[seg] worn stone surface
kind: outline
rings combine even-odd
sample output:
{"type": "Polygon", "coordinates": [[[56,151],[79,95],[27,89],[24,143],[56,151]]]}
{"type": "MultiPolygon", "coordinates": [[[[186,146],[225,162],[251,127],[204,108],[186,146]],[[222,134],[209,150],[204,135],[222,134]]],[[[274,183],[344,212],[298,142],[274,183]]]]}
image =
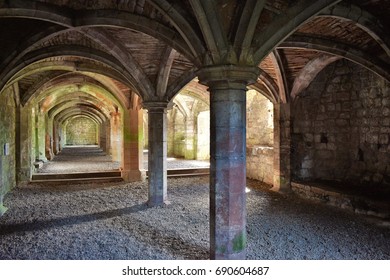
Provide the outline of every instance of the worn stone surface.
{"type": "Polygon", "coordinates": [[[124,125],[123,134],[124,138],[123,142],[122,165],[122,177],[126,182],[143,180],[145,177],[143,170],[143,122],[142,117],[143,113],[140,108],[133,108],[135,109],[126,110],[124,113],[124,125]]]}
{"type": "Polygon", "coordinates": [[[199,160],[209,160],[210,156],[210,140],[209,142],[210,136],[210,111],[204,111],[200,113],[199,114],[197,120],[197,154],[196,159],[199,160]]]}
{"type": "Polygon", "coordinates": [[[166,104],[153,103],[148,106],[148,135],[149,155],[148,166],[149,174],[148,178],[149,190],[149,195],[148,204],[151,206],[158,206],[167,203],[167,113],[166,104]]]}
{"type": "Polygon", "coordinates": [[[273,185],[273,150],[274,138],[273,109],[272,103],[258,92],[254,90],[247,90],[246,116],[247,114],[246,141],[247,148],[246,157],[246,167],[247,177],[261,181],[273,185]]]}
{"type": "Polygon", "coordinates": [[[274,180],[273,181],[273,190],[283,192],[290,192],[291,174],[291,103],[279,103],[274,105],[274,150],[273,173],[274,180]]]}
{"type": "Polygon", "coordinates": [[[268,146],[264,146],[254,145],[255,146],[247,147],[246,167],[247,165],[247,178],[255,179],[268,184],[273,185],[273,170],[274,152],[273,147],[268,146]]]}
{"type": "MultiPolygon", "coordinates": [[[[209,181],[208,177],[168,179],[171,204],[164,207],[148,208],[145,204],[148,194],[147,182],[90,184],[72,184],[49,186],[36,184],[16,189],[6,196],[5,203],[10,209],[0,220],[0,260],[17,259],[73,259],[80,260],[89,259],[118,260],[135,259],[147,260],[152,259],[209,259],[209,181]]],[[[354,214],[321,204],[308,201],[295,196],[287,196],[272,192],[255,181],[248,181],[247,206],[247,259],[254,260],[274,259],[289,260],[390,260],[390,229],[387,221],[368,219],[361,215],[354,214]]]]}
{"type": "Polygon", "coordinates": [[[246,142],[248,147],[257,145],[262,146],[273,146],[274,139],[273,138],[274,127],[273,120],[273,104],[265,97],[258,92],[254,90],[247,90],[247,101],[246,105],[247,115],[247,135],[246,142]]]}
{"type": "Polygon", "coordinates": [[[68,123],[66,128],[67,140],[66,145],[97,145],[97,124],[92,121],[92,120],[85,117],[78,117],[73,119],[68,123]]]}
{"type": "Polygon", "coordinates": [[[16,114],[14,97],[14,93],[11,87],[0,94],[0,166],[0,213],[0,217],[6,209],[3,205],[2,199],[4,195],[14,187],[16,183],[16,177],[15,170],[16,166],[15,139],[16,114]]]}
{"type": "Polygon", "coordinates": [[[318,179],[342,181],[379,188],[390,189],[390,167],[389,138],[390,124],[388,120],[390,84],[366,69],[342,60],[327,67],[300,96],[294,105],[294,121],[292,138],[293,144],[293,166],[295,178],[304,179],[318,179]]]}
{"type": "Polygon", "coordinates": [[[313,182],[306,182],[302,183],[292,182],[292,191],[300,196],[314,200],[359,214],[374,216],[386,219],[390,219],[390,206],[388,202],[390,195],[390,193],[377,196],[375,194],[362,192],[352,186],[346,186],[341,190],[332,184],[313,182]]]}

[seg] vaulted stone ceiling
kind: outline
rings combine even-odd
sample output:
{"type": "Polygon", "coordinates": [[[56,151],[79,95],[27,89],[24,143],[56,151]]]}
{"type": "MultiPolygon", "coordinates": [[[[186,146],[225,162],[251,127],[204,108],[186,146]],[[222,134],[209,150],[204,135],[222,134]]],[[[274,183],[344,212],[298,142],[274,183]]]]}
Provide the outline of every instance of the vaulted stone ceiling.
{"type": "MultiPolygon", "coordinates": [[[[91,92],[108,92],[113,96],[112,101],[105,110],[114,110],[115,106],[130,107],[135,93],[145,101],[169,101],[184,87],[197,76],[198,69],[212,65],[246,65],[259,66],[261,70],[257,82],[253,86],[274,102],[287,102],[296,97],[325,66],[341,58],[349,59],[390,80],[390,39],[388,34],[390,9],[390,3],[386,0],[361,1],[357,0],[340,1],[278,0],[250,0],[246,1],[224,0],[207,1],[203,0],[174,1],[158,0],[62,0],[16,1],[0,1],[0,89],[18,83],[21,103],[25,104],[36,95],[47,96],[52,88],[65,88],[69,84],[77,87],[68,87],[69,93],[77,92],[84,86],[92,86],[91,92]]],[[[88,108],[88,102],[82,101],[71,103],[83,109],[88,108]]]]}

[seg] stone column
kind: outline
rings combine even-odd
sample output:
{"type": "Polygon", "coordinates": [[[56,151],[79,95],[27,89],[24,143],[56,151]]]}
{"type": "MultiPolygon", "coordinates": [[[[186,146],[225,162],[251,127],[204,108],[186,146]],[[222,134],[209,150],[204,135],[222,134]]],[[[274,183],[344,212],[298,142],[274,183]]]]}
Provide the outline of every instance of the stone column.
{"type": "Polygon", "coordinates": [[[156,206],[168,203],[167,200],[167,107],[168,103],[164,102],[144,102],[143,105],[148,111],[148,177],[149,193],[148,206],[156,206]]]}
{"type": "Polygon", "coordinates": [[[122,177],[125,181],[129,182],[136,181],[142,181],[145,177],[145,173],[143,170],[143,150],[142,143],[143,119],[142,110],[139,108],[132,108],[124,112],[124,145],[123,143],[124,149],[122,161],[123,163],[122,177]]]}
{"type": "Polygon", "coordinates": [[[209,67],[202,69],[199,75],[200,82],[209,86],[210,96],[210,212],[210,259],[246,259],[246,133],[246,86],[257,80],[258,72],[258,67],[240,67],[228,65],[224,66],[209,67]]]}
{"type": "Polygon", "coordinates": [[[274,182],[272,190],[280,192],[291,192],[291,109],[289,103],[279,103],[274,105],[274,169],[274,182]]]}
{"type": "Polygon", "coordinates": [[[45,132],[46,130],[45,139],[45,155],[48,160],[52,160],[54,158],[53,147],[53,119],[49,117],[47,113],[45,113],[45,132]]]}
{"type": "Polygon", "coordinates": [[[196,124],[194,120],[194,116],[190,115],[192,116],[187,116],[187,117],[185,121],[185,131],[186,135],[185,136],[185,159],[195,159],[196,157],[196,148],[195,144],[196,132],[196,124]]]}
{"type": "Polygon", "coordinates": [[[57,122],[53,120],[53,151],[54,155],[57,155],[59,152],[60,151],[59,146],[58,124],[57,122]]]}
{"type": "Polygon", "coordinates": [[[48,160],[46,156],[46,122],[45,113],[40,111],[42,110],[39,107],[36,118],[36,131],[37,135],[36,139],[37,143],[36,142],[37,152],[37,156],[36,160],[41,160],[39,161],[47,162],[48,160]]]}
{"type": "Polygon", "coordinates": [[[121,114],[118,112],[113,112],[111,113],[110,126],[110,153],[113,161],[117,162],[121,162],[122,158],[122,151],[123,147],[122,138],[122,123],[121,114]]]}
{"type": "Polygon", "coordinates": [[[34,124],[35,124],[34,118],[31,112],[31,108],[27,106],[28,107],[23,107],[19,105],[16,110],[16,149],[15,147],[16,155],[16,175],[18,184],[24,184],[28,182],[31,178],[32,170],[33,153],[34,151],[32,145],[32,130],[35,130],[34,124]]]}

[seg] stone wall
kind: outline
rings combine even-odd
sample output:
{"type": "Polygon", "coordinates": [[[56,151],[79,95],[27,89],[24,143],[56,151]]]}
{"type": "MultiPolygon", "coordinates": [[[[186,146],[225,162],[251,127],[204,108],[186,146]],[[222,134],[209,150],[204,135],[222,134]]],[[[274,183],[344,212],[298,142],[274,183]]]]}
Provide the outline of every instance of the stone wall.
{"type": "Polygon", "coordinates": [[[261,146],[255,145],[257,146],[247,147],[247,178],[255,179],[271,185],[273,184],[273,147],[267,146],[261,146]]]}
{"type": "Polygon", "coordinates": [[[66,145],[97,145],[97,125],[91,120],[87,118],[83,117],[78,117],[69,121],[66,128],[66,145]]]}
{"type": "MultiPolygon", "coordinates": [[[[178,110],[176,109],[172,109],[177,111],[171,116],[173,117],[168,119],[168,123],[172,123],[173,127],[172,126],[172,130],[168,129],[168,135],[172,135],[167,137],[173,137],[172,142],[173,148],[168,150],[172,150],[172,154],[169,154],[169,156],[180,157],[185,157],[185,118],[182,113],[178,110]]],[[[169,128],[171,127],[170,125],[169,128]]]]}
{"type": "Polygon", "coordinates": [[[253,179],[259,180],[268,184],[273,184],[273,106],[270,101],[259,93],[253,90],[249,90],[247,93],[247,146],[247,177],[253,179]]]}
{"type": "Polygon", "coordinates": [[[5,194],[13,188],[16,184],[15,169],[16,171],[15,136],[16,110],[15,108],[14,94],[12,89],[9,88],[0,93],[0,165],[0,216],[4,213],[6,209],[3,205],[3,198],[5,194]]]}
{"type": "Polygon", "coordinates": [[[197,118],[197,146],[196,159],[199,160],[208,160],[210,157],[210,111],[202,111],[204,112],[200,112],[197,118]]]}
{"type": "Polygon", "coordinates": [[[364,186],[375,186],[390,188],[390,147],[389,143],[390,127],[390,84],[383,79],[366,69],[345,60],[341,60],[330,65],[322,71],[305,91],[301,93],[293,108],[292,160],[293,178],[302,180],[326,180],[347,182],[364,186]]]}
{"type": "Polygon", "coordinates": [[[265,97],[256,91],[254,90],[247,90],[247,123],[246,138],[247,146],[250,147],[255,145],[268,146],[273,147],[273,107],[272,103],[265,97]]]}

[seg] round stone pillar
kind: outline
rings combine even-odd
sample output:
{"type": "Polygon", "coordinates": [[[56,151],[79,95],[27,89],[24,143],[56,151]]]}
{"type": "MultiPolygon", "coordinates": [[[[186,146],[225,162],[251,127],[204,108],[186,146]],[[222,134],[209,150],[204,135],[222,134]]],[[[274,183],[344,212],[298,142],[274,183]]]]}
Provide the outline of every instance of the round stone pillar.
{"type": "Polygon", "coordinates": [[[144,102],[143,105],[148,111],[148,178],[149,192],[148,205],[152,207],[165,204],[167,203],[167,107],[168,103],[164,102],[144,102]]]}
{"type": "Polygon", "coordinates": [[[145,180],[145,173],[146,173],[143,169],[143,130],[142,126],[143,126],[142,110],[136,106],[124,111],[123,147],[122,160],[123,164],[122,177],[126,182],[141,181],[145,180]]]}
{"type": "Polygon", "coordinates": [[[199,74],[199,81],[208,86],[210,93],[210,259],[246,259],[246,133],[246,86],[256,81],[258,74],[258,67],[241,67],[229,65],[203,68],[199,74]]]}

